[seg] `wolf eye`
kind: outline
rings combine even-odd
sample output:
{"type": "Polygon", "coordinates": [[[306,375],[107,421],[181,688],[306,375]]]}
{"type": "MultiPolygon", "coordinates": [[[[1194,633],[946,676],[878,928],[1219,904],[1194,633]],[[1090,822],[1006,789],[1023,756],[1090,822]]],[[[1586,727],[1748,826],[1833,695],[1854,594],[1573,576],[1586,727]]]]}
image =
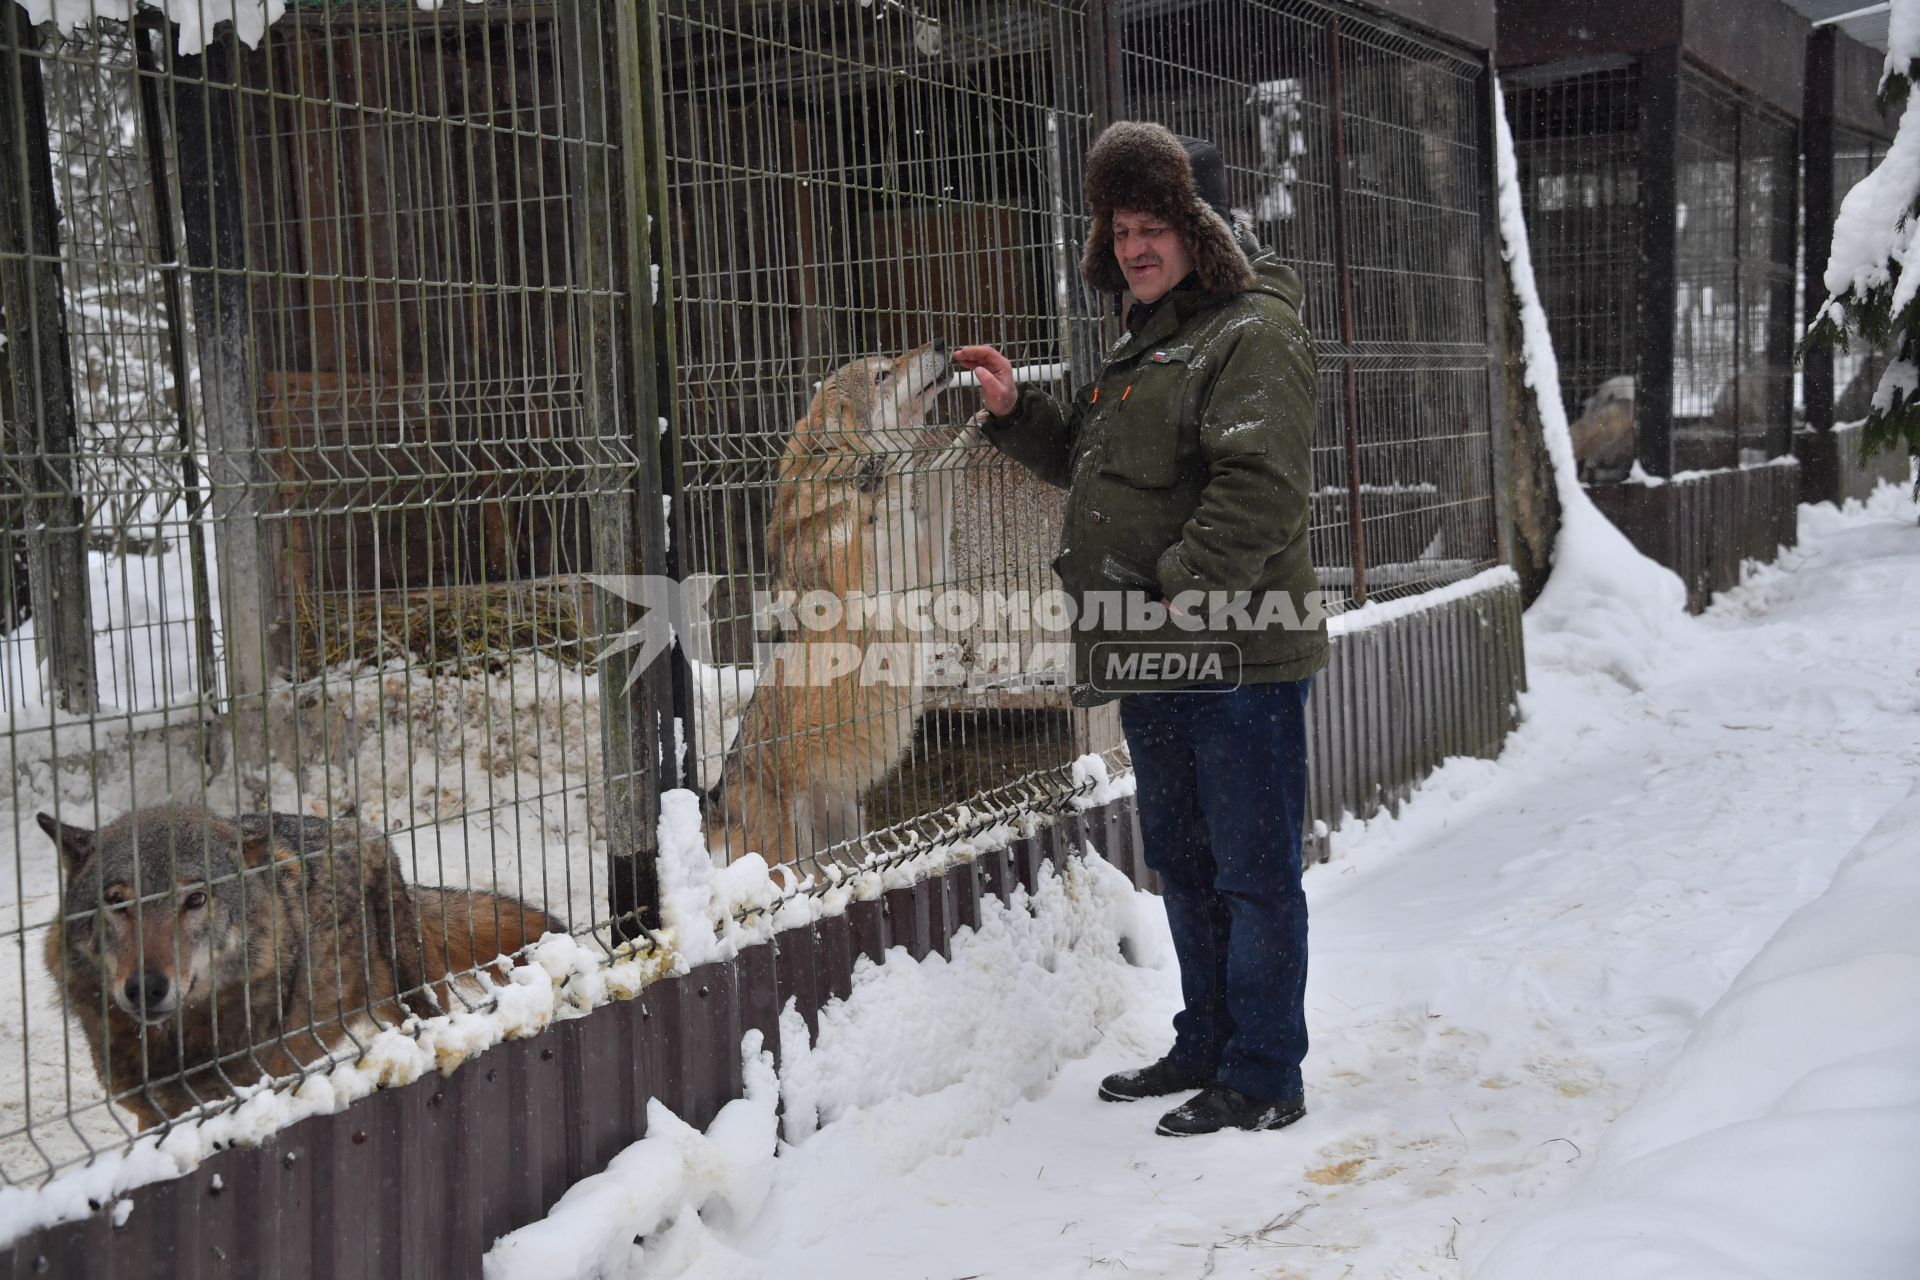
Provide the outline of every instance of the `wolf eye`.
{"type": "Polygon", "coordinates": [[[205,907],[208,897],[204,891],[196,890],[186,895],[182,900],[181,906],[183,910],[193,910],[205,907]]]}
{"type": "Polygon", "coordinates": [[[877,371],[874,377],[874,383],[876,386],[884,384],[888,379],[891,371],[884,369],[877,371]]]}

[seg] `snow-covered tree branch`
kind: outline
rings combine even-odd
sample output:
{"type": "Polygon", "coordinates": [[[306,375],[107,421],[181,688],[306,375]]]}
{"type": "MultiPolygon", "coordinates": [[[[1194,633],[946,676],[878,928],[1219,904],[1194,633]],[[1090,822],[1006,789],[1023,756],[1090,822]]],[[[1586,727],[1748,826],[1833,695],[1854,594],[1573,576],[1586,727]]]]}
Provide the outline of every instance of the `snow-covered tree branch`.
{"type": "Polygon", "coordinates": [[[1882,108],[1900,113],[1896,136],[1883,162],[1844,196],[1823,281],[1830,296],[1815,318],[1802,345],[1801,356],[1862,341],[1888,352],[1891,359],[1877,387],[1860,443],[1864,455],[1891,449],[1920,448],[1920,263],[1911,271],[1905,269],[1920,250],[1920,96],[1910,92],[1920,69],[1920,0],[1892,0],[1888,51],[1881,87],[1882,108]]]}

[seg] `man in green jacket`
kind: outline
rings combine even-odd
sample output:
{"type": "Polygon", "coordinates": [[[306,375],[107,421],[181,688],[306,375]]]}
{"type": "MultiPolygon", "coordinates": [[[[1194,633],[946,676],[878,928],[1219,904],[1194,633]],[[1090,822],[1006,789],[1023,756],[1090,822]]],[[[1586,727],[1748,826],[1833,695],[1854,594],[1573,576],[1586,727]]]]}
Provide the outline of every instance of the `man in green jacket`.
{"type": "Polygon", "coordinates": [[[1298,314],[1303,291],[1294,273],[1233,225],[1219,151],[1150,123],[1118,122],[1101,134],[1087,156],[1085,188],[1093,222],[1081,269],[1094,290],[1126,299],[1125,331],[1096,378],[1064,406],[1033,386],[1017,387],[1009,361],[991,346],[962,348],[955,361],[977,372],[988,416],[982,427],[993,444],[1068,494],[1061,551],[1052,564],[1077,608],[1073,702],[1090,706],[1117,696],[1132,761],[1147,862],[1160,875],[1185,998],[1171,1051],[1156,1064],[1107,1077],[1100,1096],[1118,1102],[1199,1089],[1159,1121],[1168,1136],[1285,1126],[1302,1116],[1307,918],[1300,880],[1306,781],[1306,701],[1312,675],[1326,663],[1327,637],[1307,541],[1315,378],[1312,342],[1298,314]]]}

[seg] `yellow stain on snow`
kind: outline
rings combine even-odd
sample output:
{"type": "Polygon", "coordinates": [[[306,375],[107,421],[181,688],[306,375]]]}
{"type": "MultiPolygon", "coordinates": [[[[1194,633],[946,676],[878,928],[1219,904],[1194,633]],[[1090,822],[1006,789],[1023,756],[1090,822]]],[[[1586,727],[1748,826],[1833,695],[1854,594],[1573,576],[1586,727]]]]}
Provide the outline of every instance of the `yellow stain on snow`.
{"type": "Polygon", "coordinates": [[[1353,1182],[1367,1162],[1366,1157],[1357,1157],[1329,1164],[1307,1172],[1305,1176],[1308,1181],[1325,1186],[1349,1184],[1353,1182]]]}

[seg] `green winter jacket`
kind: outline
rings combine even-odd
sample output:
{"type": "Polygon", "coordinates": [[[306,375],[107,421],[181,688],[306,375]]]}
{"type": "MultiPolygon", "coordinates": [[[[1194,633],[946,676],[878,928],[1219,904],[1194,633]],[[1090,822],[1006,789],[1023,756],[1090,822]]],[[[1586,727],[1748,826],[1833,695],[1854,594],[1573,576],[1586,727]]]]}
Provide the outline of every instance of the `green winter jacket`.
{"type": "Polygon", "coordinates": [[[1064,407],[1043,392],[1025,386],[1012,414],[982,423],[988,440],[1051,485],[1069,490],[1060,552],[1052,565],[1080,609],[1074,632],[1074,705],[1094,706],[1124,692],[1171,688],[1220,680],[1254,683],[1304,679],[1326,664],[1328,641],[1307,536],[1316,369],[1310,337],[1299,316],[1302,288],[1296,275],[1270,252],[1250,254],[1256,282],[1247,292],[1220,300],[1190,288],[1173,290],[1137,332],[1123,336],[1097,377],[1064,407]],[[1162,598],[1181,607],[1182,617],[1154,616],[1162,598]]]}

